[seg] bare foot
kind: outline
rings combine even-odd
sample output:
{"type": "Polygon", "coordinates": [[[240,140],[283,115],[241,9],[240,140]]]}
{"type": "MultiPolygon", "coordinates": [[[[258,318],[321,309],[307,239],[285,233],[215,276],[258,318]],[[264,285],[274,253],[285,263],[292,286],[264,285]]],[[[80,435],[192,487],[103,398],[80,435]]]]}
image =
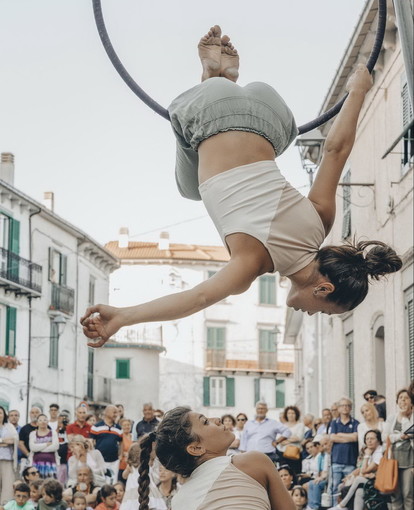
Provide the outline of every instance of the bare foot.
{"type": "Polygon", "coordinates": [[[231,42],[229,37],[226,35],[221,38],[221,64],[220,75],[236,83],[239,76],[238,68],[239,70],[239,56],[237,51],[231,42]]]}
{"type": "Polygon", "coordinates": [[[216,25],[209,30],[209,31],[200,41],[198,47],[199,55],[203,68],[202,81],[212,77],[216,77],[220,76],[221,58],[221,30],[220,26],[216,25]]]}

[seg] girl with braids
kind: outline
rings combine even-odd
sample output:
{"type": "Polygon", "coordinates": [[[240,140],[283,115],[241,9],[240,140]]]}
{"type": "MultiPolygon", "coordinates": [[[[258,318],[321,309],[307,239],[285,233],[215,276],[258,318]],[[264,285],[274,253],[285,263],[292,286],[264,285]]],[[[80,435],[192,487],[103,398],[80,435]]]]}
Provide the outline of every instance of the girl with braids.
{"type": "Polygon", "coordinates": [[[93,341],[87,344],[92,347],[100,347],[122,327],[140,323],[173,320],[191,315],[231,295],[243,293],[259,275],[276,271],[290,279],[291,288],[287,301],[288,306],[313,314],[317,312],[336,314],[351,310],[363,301],[368,292],[369,280],[400,270],[402,262],[393,249],[378,240],[320,248],[335,222],[336,192],[342,171],[354,144],[358,119],[365,97],[372,85],[372,79],[365,65],[360,64],[347,83],[348,95],[326,139],[322,161],[308,197],[303,196],[287,182],[274,161],[293,141],[298,132],[292,113],[278,93],[266,83],[255,82],[242,87],[236,84],[238,77],[239,57],[228,36],[221,37],[221,29],[216,24],[199,42],[199,53],[203,69],[202,82],[176,98],[169,107],[171,122],[177,141],[176,179],[181,194],[187,198],[203,201],[231,256],[229,263],[212,277],[192,289],[170,295],[132,307],[118,308],[105,305],[96,305],[88,308],[81,320],[84,334],[93,341]]]}
{"type": "Polygon", "coordinates": [[[149,465],[150,455],[154,445],[157,456],[164,467],[187,479],[172,500],[171,510],[295,510],[295,506],[288,492],[283,485],[272,461],[264,454],[257,452],[250,452],[232,456],[226,456],[227,449],[234,440],[234,434],[223,426],[219,418],[208,419],[204,415],[194,412],[189,407],[177,407],[166,414],[157,429],[144,438],[141,443],[141,461],[139,469],[139,510],[150,510],[149,501],[150,488],[149,465]]]}

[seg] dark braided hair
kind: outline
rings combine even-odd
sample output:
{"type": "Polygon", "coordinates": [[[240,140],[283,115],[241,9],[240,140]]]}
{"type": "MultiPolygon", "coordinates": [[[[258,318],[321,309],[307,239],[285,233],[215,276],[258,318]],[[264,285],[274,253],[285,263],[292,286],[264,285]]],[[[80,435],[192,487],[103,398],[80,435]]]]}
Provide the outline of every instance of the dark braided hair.
{"type": "Polygon", "coordinates": [[[149,463],[154,441],[156,444],[155,449],[156,455],[163,466],[167,469],[185,477],[189,477],[197,466],[197,457],[192,456],[187,452],[186,448],[190,443],[200,440],[198,436],[192,432],[192,426],[189,418],[190,408],[182,406],[173,409],[165,414],[160,424],[158,425],[157,430],[144,437],[140,442],[141,450],[139,472],[139,510],[149,510],[149,463]]]}
{"type": "Polygon", "coordinates": [[[341,246],[325,246],[318,251],[315,259],[319,264],[319,272],[330,280],[335,287],[334,291],[327,296],[327,300],[346,307],[350,311],[360,304],[365,298],[368,292],[369,284],[368,276],[373,280],[378,280],[386,274],[398,271],[402,266],[402,260],[391,247],[379,241],[351,242],[341,246]],[[369,246],[373,246],[367,253],[366,250],[369,246]]]}

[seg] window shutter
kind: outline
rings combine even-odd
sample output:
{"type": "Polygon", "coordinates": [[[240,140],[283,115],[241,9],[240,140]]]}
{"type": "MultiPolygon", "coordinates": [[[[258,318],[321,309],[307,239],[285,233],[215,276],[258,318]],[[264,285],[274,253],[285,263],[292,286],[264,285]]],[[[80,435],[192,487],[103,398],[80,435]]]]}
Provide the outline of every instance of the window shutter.
{"type": "Polygon", "coordinates": [[[409,93],[408,84],[406,80],[402,88],[402,104],[403,124],[403,128],[406,128],[413,119],[413,108],[410,100],[409,93]]]}
{"type": "Polygon", "coordinates": [[[66,286],[67,284],[67,256],[65,255],[61,255],[60,260],[60,276],[59,281],[60,285],[66,286]]]}
{"type": "Polygon", "coordinates": [[[203,379],[203,406],[207,406],[206,407],[210,406],[210,378],[207,376],[206,375],[203,379]]]}
{"type": "Polygon", "coordinates": [[[254,406],[260,399],[260,380],[259,378],[255,378],[254,381],[254,406]]]}
{"type": "Polygon", "coordinates": [[[285,381],[282,379],[277,379],[275,380],[276,386],[276,408],[284,408],[285,406],[285,381]]]}
{"type": "Polygon", "coordinates": [[[6,349],[5,351],[6,355],[15,356],[16,352],[16,323],[17,309],[13,307],[7,307],[6,328],[6,349]]]}
{"type": "Polygon", "coordinates": [[[126,359],[117,359],[116,362],[116,378],[119,379],[129,379],[130,375],[130,360],[126,359]]]}
{"type": "Polygon", "coordinates": [[[413,289],[411,289],[406,298],[406,306],[407,328],[408,337],[409,357],[409,364],[410,380],[414,380],[414,312],[413,293],[413,289]]]}
{"type": "Polygon", "coordinates": [[[226,406],[229,407],[234,407],[235,405],[235,379],[232,377],[227,377],[226,380],[226,406]]]}
{"type": "Polygon", "coordinates": [[[10,218],[10,251],[18,255],[19,254],[20,228],[20,222],[12,218],[10,218]]]}

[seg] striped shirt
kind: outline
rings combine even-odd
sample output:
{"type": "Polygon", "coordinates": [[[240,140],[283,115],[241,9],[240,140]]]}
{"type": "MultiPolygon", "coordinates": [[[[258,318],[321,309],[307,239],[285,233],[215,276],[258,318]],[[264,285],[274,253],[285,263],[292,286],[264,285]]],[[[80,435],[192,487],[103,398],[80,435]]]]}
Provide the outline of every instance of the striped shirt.
{"type": "Polygon", "coordinates": [[[119,444],[122,440],[122,431],[120,426],[117,423],[109,427],[103,420],[93,425],[90,431],[90,437],[96,441],[96,449],[100,451],[106,463],[107,462],[113,462],[117,460],[119,456],[119,444]]]}

